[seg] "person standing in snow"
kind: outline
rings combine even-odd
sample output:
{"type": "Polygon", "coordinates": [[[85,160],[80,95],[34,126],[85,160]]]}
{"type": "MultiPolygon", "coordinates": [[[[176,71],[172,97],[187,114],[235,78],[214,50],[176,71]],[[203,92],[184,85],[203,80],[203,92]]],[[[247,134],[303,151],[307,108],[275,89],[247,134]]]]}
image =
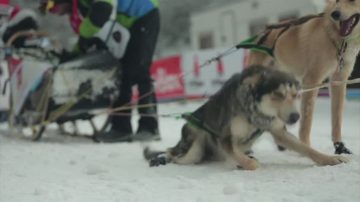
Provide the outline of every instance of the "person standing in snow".
{"type": "Polygon", "coordinates": [[[85,53],[93,44],[92,38],[103,26],[110,18],[114,10],[116,11],[116,21],[129,30],[130,34],[130,39],[123,58],[121,59],[122,69],[122,76],[120,90],[120,95],[115,103],[115,107],[123,106],[131,102],[132,94],[132,86],[137,85],[140,98],[138,105],[148,105],[152,107],[137,109],[141,115],[139,122],[137,132],[133,135],[131,123],[131,110],[125,110],[121,112],[130,116],[111,116],[111,130],[105,132],[94,137],[96,141],[103,142],[122,142],[134,140],[143,141],[160,140],[158,125],[156,99],[154,88],[150,74],[150,68],[158,36],[160,25],[160,21],[158,5],[158,0],[41,0],[40,10],[46,11],[59,15],[69,15],[70,22],[73,29],[79,36],[79,38],[76,46],[76,50],[85,53]]]}

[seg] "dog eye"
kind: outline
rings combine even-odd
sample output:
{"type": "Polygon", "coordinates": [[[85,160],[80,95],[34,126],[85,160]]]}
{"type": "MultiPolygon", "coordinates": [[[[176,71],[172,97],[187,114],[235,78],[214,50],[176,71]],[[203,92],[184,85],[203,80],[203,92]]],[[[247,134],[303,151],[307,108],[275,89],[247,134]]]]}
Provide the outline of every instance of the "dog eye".
{"type": "Polygon", "coordinates": [[[349,0],[349,2],[355,2],[355,0],[349,0]]]}

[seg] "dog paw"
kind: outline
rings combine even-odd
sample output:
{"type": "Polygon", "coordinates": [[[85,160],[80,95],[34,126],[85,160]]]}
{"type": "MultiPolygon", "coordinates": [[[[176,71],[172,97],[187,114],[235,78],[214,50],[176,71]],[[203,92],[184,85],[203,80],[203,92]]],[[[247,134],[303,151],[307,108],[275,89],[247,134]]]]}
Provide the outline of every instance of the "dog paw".
{"type": "Polygon", "coordinates": [[[238,169],[249,170],[256,170],[259,166],[259,164],[257,160],[253,159],[249,159],[248,161],[247,159],[247,162],[241,165],[238,165],[237,167],[238,169]]]}
{"type": "Polygon", "coordinates": [[[335,142],[334,144],[335,150],[335,154],[352,154],[352,152],[347,148],[345,146],[343,142],[335,142]]]}
{"type": "Polygon", "coordinates": [[[348,163],[349,161],[349,159],[343,156],[336,155],[334,156],[328,156],[322,160],[319,164],[324,166],[328,165],[332,165],[331,166],[343,163],[348,163]]]}
{"type": "Polygon", "coordinates": [[[149,163],[150,167],[155,167],[155,166],[157,167],[161,165],[166,165],[167,161],[165,157],[163,156],[160,156],[150,159],[149,163]]]}

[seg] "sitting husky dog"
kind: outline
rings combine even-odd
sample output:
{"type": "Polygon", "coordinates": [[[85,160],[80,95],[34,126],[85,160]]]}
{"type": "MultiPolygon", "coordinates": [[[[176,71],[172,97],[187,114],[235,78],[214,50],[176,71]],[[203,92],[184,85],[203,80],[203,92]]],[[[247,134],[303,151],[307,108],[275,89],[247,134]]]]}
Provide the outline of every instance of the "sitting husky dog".
{"type": "Polygon", "coordinates": [[[253,66],[246,69],[240,74],[236,74],[226,82],[222,88],[203,105],[194,112],[182,116],[187,120],[182,129],[182,138],[175,147],[170,148],[165,152],[150,151],[149,147],[144,150],[144,155],[146,159],[150,161],[150,166],[156,166],[170,162],[181,164],[192,164],[211,159],[231,159],[236,162],[237,166],[247,170],[255,170],[258,166],[258,161],[249,155],[251,151],[251,147],[257,138],[265,131],[271,133],[277,144],[293,150],[310,158],[319,165],[335,165],[344,162],[348,162],[347,158],[340,156],[330,156],[319,152],[307,145],[301,142],[286,130],[286,124],[294,124],[299,120],[300,116],[295,104],[297,98],[299,93],[299,83],[291,76],[282,72],[261,66],[253,66]]]}

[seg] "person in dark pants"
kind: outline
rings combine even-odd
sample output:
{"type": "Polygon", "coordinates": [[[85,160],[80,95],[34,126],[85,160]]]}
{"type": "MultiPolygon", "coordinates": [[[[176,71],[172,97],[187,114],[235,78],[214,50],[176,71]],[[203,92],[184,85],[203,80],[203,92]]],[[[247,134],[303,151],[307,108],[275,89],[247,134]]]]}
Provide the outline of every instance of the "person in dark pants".
{"type": "Polygon", "coordinates": [[[114,107],[120,107],[130,103],[132,96],[132,86],[137,85],[140,99],[138,105],[147,105],[151,107],[141,108],[138,110],[141,115],[136,133],[133,134],[131,122],[131,110],[121,111],[122,114],[130,114],[122,116],[111,116],[111,130],[99,134],[94,137],[96,141],[103,142],[121,142],[135,140],[141,141],[160,140],[160,135],[159,135],[156,103],[157,103],[152,79],[150,75],[150,69],[160,27],[160,18],[157,0],[117,0],[116,7],[111,0],[41,0],[40,9],[49,11],[59,15],[69,14],[70,18],[71,24],[75,32],[79,34],[79,39],[77,45],[77,50],[84,53],[91,44],[91,39],[102,26],[109,20],[114,7],[116,10],[116,21],[128,29],[130,33],[130,39],[124,57],[120,60],[122,65],[122,75],[120,89],[120,95],[115,103],[114,107]]]}
{"type": "MultiPolygon", "coordinates": [[[[156,100],[152,78],[150,76],[150,68],[159,30],[159,13],[157,9],[155,9],[136,21],[130,29],[130,40],[128,44],[127,50],[122,60],[123,70],[123,77],[121,86],[120,97],[114,106],[122,106],[127,104],[131,101],[132,93],[132,86],[137,84],[140,99],[138,103],[140,105],[155,104],[156,100]]],[[[139,140],[159,140],[158,121],[156,117],[148,116],[146,115],[156,115],[157,109],[155,105],[150,107],[141,108],[138,110],[140,114],[144,114],[146,116],[141,116],[137,132],[132,139],[139,140]]],[[[107,137],[112,137],[120,131],[126,136],[132,133],[132,130],[129,116],[114,116],[112,119],[112,129],[109,133],[103,134],[97,137],[100,140],[107,139],[107,137]]],[[[126,110],[125,113],[130,114],[132,110],[126,110]]]]}

